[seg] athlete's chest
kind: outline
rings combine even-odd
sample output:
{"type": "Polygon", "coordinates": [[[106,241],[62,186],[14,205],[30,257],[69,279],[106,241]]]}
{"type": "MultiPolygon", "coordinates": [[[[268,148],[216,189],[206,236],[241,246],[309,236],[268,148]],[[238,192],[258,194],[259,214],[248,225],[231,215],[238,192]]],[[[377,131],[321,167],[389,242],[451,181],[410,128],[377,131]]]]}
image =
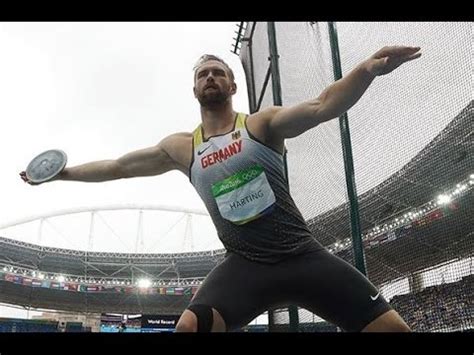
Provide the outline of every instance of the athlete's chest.
{"type": "Polygon", "coordinates": [[[211,138],[195,147],[194,154],[195,168],[202,170],[212,170],[221,166],[227,166],[230,164],[237,163],[240,165],[243,161],[252,160],[258,156],[258,151],[250,138],[239,130],[237,130],[224,136],[211,138]]]}

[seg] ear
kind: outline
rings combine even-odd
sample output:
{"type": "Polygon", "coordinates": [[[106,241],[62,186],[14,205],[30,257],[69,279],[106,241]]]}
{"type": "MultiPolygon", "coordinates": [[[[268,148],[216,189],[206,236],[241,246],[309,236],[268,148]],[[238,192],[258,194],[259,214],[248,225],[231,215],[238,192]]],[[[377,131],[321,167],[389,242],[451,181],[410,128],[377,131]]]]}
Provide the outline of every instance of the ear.
{"type": "Polygon", "coordinates": [[[237,90],[237,86],[235,82],[231,84],[231,94],[233,95],[235,94],[237,90]]]}
{"type": "Polygon", "coordinates": [[[194,85],[193,89],[194,97],[197,98],[196,92],[196,88],[194,85]]]}

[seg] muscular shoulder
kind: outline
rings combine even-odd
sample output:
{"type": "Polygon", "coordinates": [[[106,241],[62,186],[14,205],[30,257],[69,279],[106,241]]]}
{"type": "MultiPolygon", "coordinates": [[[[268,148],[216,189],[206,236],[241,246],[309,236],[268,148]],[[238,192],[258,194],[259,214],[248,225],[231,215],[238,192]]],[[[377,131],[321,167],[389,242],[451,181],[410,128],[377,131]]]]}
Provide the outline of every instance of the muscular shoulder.
{"type": "Polygon", "coordinates": [[[247,121],[247,125],[249,132],[262,142],[266,144],[274,149],[278,151],[283,152],[284,148],[284,142],[283,140],[272,135],[269,129],[269,123],[282,108],[278,106],[271,106],[258,112],[252,114],[248,117],[247,121]]]}
{"type": "Polygon", "coordinates": [[[177,165],[178,168],[186,172],[192,158],[192,133],[186,132],[179,132],[170,135],[164,138],[160,141],[159,145],[169,156],[177,165]]]}
{"type": "Polygon", "coordinates": [[[248,116],[247,123],[256,133],[268,135],[268,129],[269,123],[275,116],[279,112],[284,108],[277,106],[270,106],[258,112],[254,113],[248,116]]]}
{"type": "Polygon", "coordinates": [[[279,111],[283,109],[282,107],[278,106],[270,106],[258,112],[254,113],[249,116],[248,120],[253,120],[262,121],[271,120],[279,111]]]}

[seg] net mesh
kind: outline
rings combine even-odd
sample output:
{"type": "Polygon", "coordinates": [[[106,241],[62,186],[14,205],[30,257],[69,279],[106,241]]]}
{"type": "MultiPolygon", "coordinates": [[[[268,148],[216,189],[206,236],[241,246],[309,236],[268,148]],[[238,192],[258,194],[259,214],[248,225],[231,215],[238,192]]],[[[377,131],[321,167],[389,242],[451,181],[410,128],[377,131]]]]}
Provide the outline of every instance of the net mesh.
{"type": "MultiPolygon", "coordinates": [[[[421,47],[423,55],[416,61],[405,64],[390,74],[376,78],[359,102],[348,111],[357,192],[367,275],[414,331],[452,331],[473,329],[473,202],[474,169],[473,152],[473,23],[395,23],[355,23],[345,22],[336,24],[343,76],[382,47],[389,45],[412,45],[421,47]]],[[[354,265],[350,218],[339,124],[338,120],[334,119],[285,142],[288,150],[288,171],[292,196],[317,239],[333,253],[354,265]]],[[[276,23],[276,31],[283,105],[288,106],[316,97],[334,81],[328,24],[322,22],[276,23]]],[[[244,68],[252,61],[254,78],[246,78],[249,83],[255,82],[255,97],[259,100],[269,65],[267,22],[247,25],[246,37],[253,27],[252,39],[242,45],[241,57],[245,55],[244,68]],[[248,57],[250,47],[253,55],[248,57]]],[[[322,329],[323,320],[299,308],[299,331],[322,329]]],[[[289,324],[288,310],[275,311],[275,325],[289,324]]],[[[265,91],[260,110],[273,104],[270,80],[265,91]]]]}

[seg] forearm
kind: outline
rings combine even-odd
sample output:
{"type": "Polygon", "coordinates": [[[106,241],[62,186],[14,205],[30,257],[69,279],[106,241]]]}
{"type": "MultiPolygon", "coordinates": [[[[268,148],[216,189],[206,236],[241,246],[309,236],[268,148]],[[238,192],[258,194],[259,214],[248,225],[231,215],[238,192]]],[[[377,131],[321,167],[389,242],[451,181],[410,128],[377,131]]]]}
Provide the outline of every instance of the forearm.
{"type": "Polygon", "coordinates": [[[155,146],[134,151],[126,154],[115,160],[105,160],[92,162],[77,166],[64,169],[58,176],[56,180],[68,180],[88,182],[100,182],[125,178],[152,176],[159,175],[175,168],[176,164],[163,147],[165,143],[161,143],[155,146]]]}
{"type": "Polygon", "coordinates": [[[385,75],[391,72],[402,64],[420,57],[419,47],[391,46],[383,48],[361,63],[345,76],[329,86],[317,97],[287,108],[274,106],[262,111],[262,125],[264,125],[264,136],[271,140],[283,142],[284,139],[296,137],[323,122],[339,117],[355,105],[368,88],[376,76],[385,75]]]}
{"type": "Polygon", "coordinates": [[[119,179],[123,177],[118,166],[115,160],[104,160],[102,161],[97,161],[88,163],[73,167],[66,168],[59,174],[55,180],[64,180],[88,182],[100,182],[112,180],[119,179]]]}
{"type": "Polygon", "coordinates": [[[376,77],[367,70],[367,61],[364,61],[355,68],[348,74],[332,84],[325,89],[320,96],[322,114],[329,119],[335,118],[340,116],[347,111],[354,105],[355,105],[376,77]]]}

